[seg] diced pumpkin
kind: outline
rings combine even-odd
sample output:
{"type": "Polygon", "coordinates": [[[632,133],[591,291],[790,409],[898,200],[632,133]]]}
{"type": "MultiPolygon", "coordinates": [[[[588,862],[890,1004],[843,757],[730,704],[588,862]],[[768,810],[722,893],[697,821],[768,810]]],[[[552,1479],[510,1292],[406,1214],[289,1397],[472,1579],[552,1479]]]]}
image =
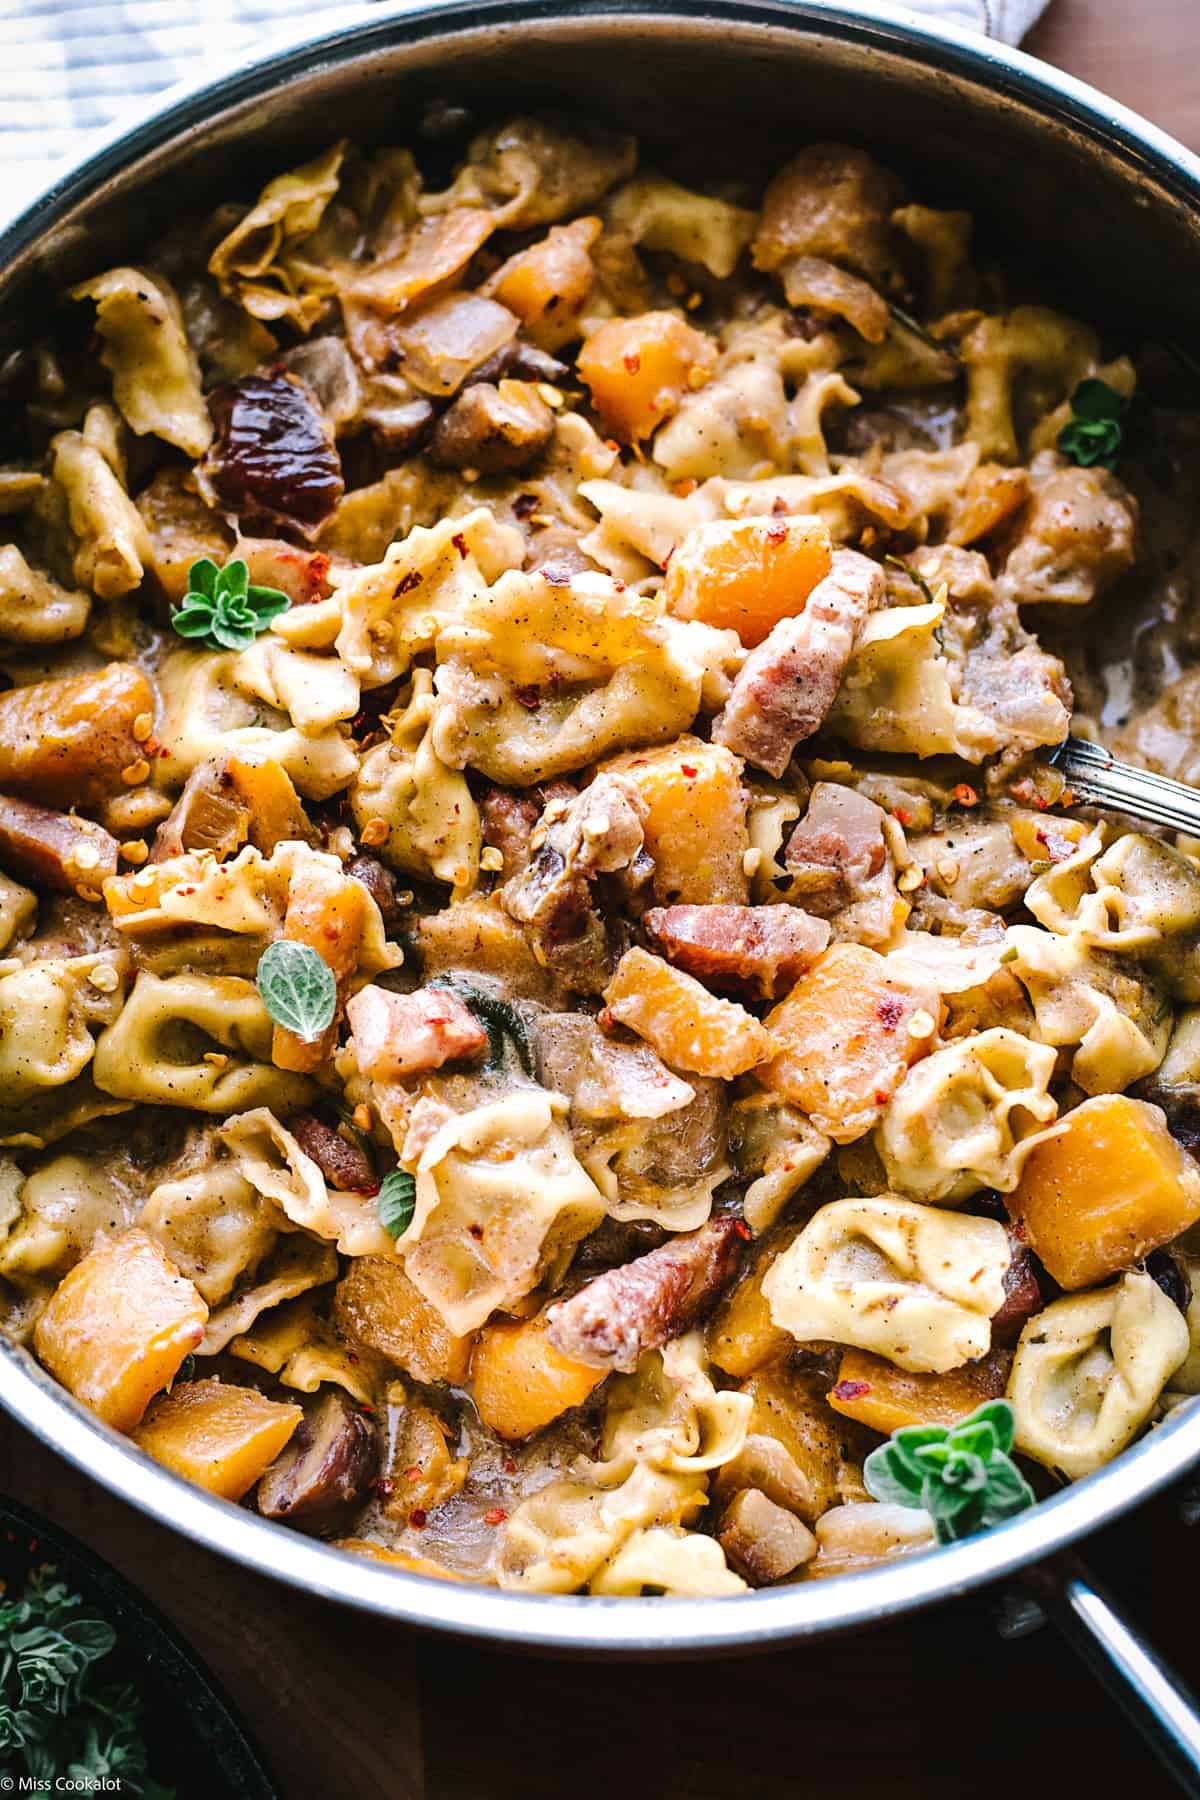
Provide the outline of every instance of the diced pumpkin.
{"type": "Polygon", "coordinates": [[[797,1105],[818,1128],[842,1145],[861,1137],[875,1125],[909,1066],[932,1048],[937,1017],[931,1011],[932,1029],[916,1036],[908,1028],[916,1012],[938,1006],[934,991],[924,994],[888,970],[887,960],[875,951],[853,943],[835,944],[802,976],[786,999],[768,1014],[764,1024],[782,1051],[756,1074],[759,1081],[797,1105]]]}
{"type": "Polygon", "coordinates": [[[334,1320],[341,1332],[391,1360],[419,1382],[445,1381],[457,1385],[464,1381],[469,1364],[472,1338],[452,1335],[441,1316],[412,1283],[401,1264],[382,1256],[353,1258],[335,1292],[334,1320]]]}
{"type": "Polygon", "coordinates": [[[485,284],[483,291],[521,319],[525,334],[541,348],[552,352],[579,335],[579,315],[590,294],[596,272],[589,251],[601,231],[601,219],[586,215],[565,225],[552,227],[547,236],[508,259],[485,284]]]}
{"type": "Polygon", "coordinates": [[[286,841],[312,841],[313,832],[298,794],[288,774],[276,761],[251,762],[242,756],[230,756],[227,769],[232,786],[249,811],[248,832],[250,843],[264,855],[269,856],[278,843],[286,841]]]}
{"type": "Polygon", "coordinates": [[[770,1361],[794,1348],[792,1336],[774,1323],[762,1287],[762,1278],[775,1256],[790,1246],[804,1226],[799,1220],[774,1233],[757,1246],[753,1266],[733,1290],[722,1300],[707,1326],[707,1348],[710,1359],[718,1368],[739,1379],[745,1378],[770,1361]]]}
{"type": "Polygon", "coordinates": [[[333,1547],[391,1565],[409,1572],[447,1581],[460,1581],[465,1578],[449,1569],[426,1558],[395,1550],[390,1550],[368,1540],[353,1537],[334,1540],[333,1547]]]}
{"type": "Polygon", "coordinates": [[[607,1371],[585,1365],[561,1354],[547,1337],[545,1315],[537,1314],[528,1319],[493,1323],[482,1328],[471,1360],[470,1385],[482,1420],[502,1437],[513,1440],[528,1437],[570,1409],[581,1404],[604,1379],[607,1371]]]}
{"type": "Polygon", "coordinates": [[[832,543],[825,523],[815,516],[715,520],[695,527],[676,548],[668,566],[665,593],[669,609],[679,617],[700,620],[716,628],[734,630],[748,648],[760,644],[780,620],[800,613],[811,590],[830,572],[832,543]]]}
{"type": "Polygon", "coordinates": [[[96,1244],[59,1284],[37,1323],[33,1344],[42,1363],[75,1396],[115,1429],[129,1433],[138,1423],[152,1397],[173,1379],[187,1355],[199,1347],[209,1309],[193,1284],[182,1275],[154,1238],[138,1227],[96,1244]]]}
{"type": "Polygon", "coordinates": [[[576,358],[578,373],[590,390],[593,404],[608,431],[623,441],[633,443],[646,438],[677,410],[688,388],[703,386],[715,366],[717,351],[714,342],[673,313],[657,310],[634,317],[609,319],[587,338],[576,358]]]}
{"type": "Polygon", "coordinates": [[[970,1413],[986,1400],[1004,1395],[1012,1356],[1011,1351],[995,1351],[981,1360],[941,1374],[901,1370],[883,1357],[855,1348],[846,1348],[840,1362],[837,1381],[826,1398],[833,1410],[885,1435],[902,1427],[922,1424],[949,1426],[970,1413]]]}
{"type": "Polygon", "coordinates": [[[988,535],[1008,519],[1024,504],[1029,492],[1029,477],[1027,469],[1009,467],[995,463],[985,463],[978,466],[968,478],[961,505],[947,535],[947,542],[963,546],[971,545],[988,535]]]}
{"type": "Polygon", "coordinates": [[[1053,1278],[1066,1290],[1085,1289],[1131,1267],[1153,1250],[1175,1238],[1200,1218],[1200,1169],[1171,1136],[1161,1109],[1124,1094],[1104,1094],[1088,1099],[1065,1115],[1061,1134],[1038,1145],[1026,1161],[1016,1190],[1004,1198],[1012,1217],[1023,1226],[1030,1244],[1053,1278]]]}
{"type": "Polygon", "coordinates": [[[333,972],[338,985],[338,1009],[333,1022],[322,1035],[310,1044],[278,1024],[273,1031],[272,1060],[277,1068],[311,1074],[327,1060],[337,1040],[339,1018],[345,998],[345,983],[357,966],[366,924],[368,896],[363,885],[355,880],[314,864],[307,866],[302,880],[293,880],[283,926],[283,939],[304,944],[316,950],[333,972]]]}
{"type": "Polygon", "coordinates": [[[140,1447],[162,1464],[215,1495],[234,1501],[242,1499],[282,1451],[304,1416],[300,1405],[274,1402],[256,1390],[209,1379],[181,1384],[154,1401],[133,1437],[140,1447]]]}
{"type": "Polygon", "coordinates": [[[772,1058],[777,1045],[757,1019],[736,1003],[713,996],[700,982],[637,946],[624,954],[604,997],[610,1017],[644,1038],[670,1066],[682,1071],[728,1080],[772,1058]]]}
{"type": "Polygon", "coordinates": [[[649,810],[644,825],[646,849],[654,860],[654,892],[660,904],[746,904],[749,889],[743,861],[749,842],[747,822],[747,793],[742,785],[740,760],[729,749],[686,735],[660,749],[623,753],[602,766],[636,785],[649,810]]]}
{"type": "Polygon", "coordinates": [[[402,1384],[392,1383],[387,1390],[387,1436],[384,1457],[385,1484],[380,1490],[386,1515],[406,1520],[412,1511],[430,1509],[462,1490],[468,1471],[467,1458],[451,1456],[448,1429],[433,1408],[405,1394],[402,1384]]]}
{"type": "Polygon", "coordinates": [[[836,1418],[825,1401],[824,1383],[815,1372],[798,1370],[779,1363],[756,1371],[740,1388],[754,1401],[747,1438],[741,1453],[714,1473],[713,1497],[724,1503],[745,1487],[759,1488],[768,1498],[810,1523],[832,1506],[864,1495],[860,1463],[869,1443],[866,1434],[836,1418]]]}
{"type": "Polygon", "coordinates": [[[11,688],[0,696],[0,791],[56,808],[94,810],[125,791],[124,772],[145,765],[142,742],[132,734],[134,722],[143,716],[152,722],[157,702],[147,675],[131,663],[111,662],[97,671],[11,688]]]}

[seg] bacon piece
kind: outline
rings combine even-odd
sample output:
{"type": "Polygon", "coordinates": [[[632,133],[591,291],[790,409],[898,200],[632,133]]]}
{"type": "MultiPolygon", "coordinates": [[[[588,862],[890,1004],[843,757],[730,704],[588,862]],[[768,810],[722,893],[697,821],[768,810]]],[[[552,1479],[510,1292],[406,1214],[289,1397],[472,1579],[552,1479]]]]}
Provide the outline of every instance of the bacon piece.
{"type": "Polygon", "coordinates": [[[830,572],[811,592],[801,614],[781,620],[749,657],[737,677],[726,706],[714,722],[712,738],[776,777],[783,776],[795,747],[819,729],[834,702],[858,634],[868,613],[881,604],[887,591],[881,567],[856,551],[836,550],[830,572]]]}
{"type": "Polygon", "coordinates": [[[730,904],[679,905],[653,909],[645,915],[644,926],[669,961],[709,985],[722,988],[749,988],[757,997],[768,998],[791,986],[829,944],[830,927],[824,919],[815,918],[800,907],[784,904],[755,907],[730,904]]]}
{"type": "Polygon", "coordinates": [[[338,1190],[374,1195],[378,1190],[380,1183],[368,1157],[364,1151],[310,1112],[299,1112],[288,1121],[288,1128],[302,1149],[317,1165],[328,1182],[338,1190]]]}
{"type": "Polygon", "coordinates": [[[408,995],[398,994],[371,984],[352,997],[345,1009],[352,1033],[353,1050],[360,1073],[370,1078],[384,1081],[439,1068],[448,1061],[476,1054],[487,1047],[486,1033],[464,1002],[448,990],[430,987],[408,995]]]}
{"type": "Polygon", "coordinates": [[[1004,1279],[1004,1299],[1000,1308],[992,1317],[991,1325],[993,1346],[1015,1343],[1028,1319],[1042,1310],[1046,1302],[1039,1279],[1037,1265],[1030,1251],[1011,1228],[1008,1232],[1011,1260],[1004,1279]]]}
{"type": "Polygon", "coordinates": [[[735,1215],[722,1212],[695,1231],[675,1237],[637,1260],[598,1276],[568,1300],[551,1307],[547,1314],[549,1340],[562,1354],[593,1367],[632,1372],[643,1355],[686,1331],[701,1318],[738,1269],[746,1229],[735,1215]]]}
{"type": "Polygon", "coordinates": [[[73,892],[82,887],[98,890],[103,881],[117,872],[118,844],[100,825],[7,796],[0,796],[0,866],[6,873],[51,889],[73,892]]]}
{"type": "Polygon", "coordinates": [[[822,914],[836,912],[857,897],[865,883],[880,872],[885,862],[884,813],[879,806],[853,788],[834,783],[818,782],[813,787],[807,811],[791,836],[785,852],[785,865],[802,882],[814,911],[822,914]]]}

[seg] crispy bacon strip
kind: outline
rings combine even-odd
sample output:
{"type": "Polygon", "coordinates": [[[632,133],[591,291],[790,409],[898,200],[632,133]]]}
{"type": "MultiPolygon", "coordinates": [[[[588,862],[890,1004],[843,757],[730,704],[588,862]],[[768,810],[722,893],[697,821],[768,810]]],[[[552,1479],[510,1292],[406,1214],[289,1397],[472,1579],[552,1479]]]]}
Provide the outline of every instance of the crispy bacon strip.
{"type": "Polygon", "coordinates": [[[442,988],[428,988],[404,996],[371,984],[354,995],[345,1009],[352,1033],[353,1052],[360,1072],[372,1079],[386,1081],[438,1068],[450,1060],[479,1053],[487,1047],[486,1033],[466,1004],[454,994],[442,988]]]}
{"type": "Polygon", "coordinates": [[[569,1299],[548,1309],[548,1339],[562,1354],[594,1367],[631,1372],[645,1353],[658,1348],[696,1324],[733,1276],[740,1260],[746,1228],[735,1215],[722,1212],[692,1233],[680,1235],[632,1262],[600,1275],[569,1299]]]}
{"type": "Polygon", "coordinates": [[[368,1157],[363,1150],[310,1112],[299,1112],[288,1121],[288,1128],[302,1149],[317,1165],[328,1182],[338,1190],[368,1194],[377,1193],[380,1183],[368,1157]]]}
{"type": "Polygon", "coordinates": [[[758,997],[768,998],[791,986],[829,944],[830,925],[796,906],[781,904],[754,907],[729,904],[705,905],[680,905],[649,910],[644,919],[646,930],[669,961],[709,985],[724,988],[747,989],[758,997]]]}

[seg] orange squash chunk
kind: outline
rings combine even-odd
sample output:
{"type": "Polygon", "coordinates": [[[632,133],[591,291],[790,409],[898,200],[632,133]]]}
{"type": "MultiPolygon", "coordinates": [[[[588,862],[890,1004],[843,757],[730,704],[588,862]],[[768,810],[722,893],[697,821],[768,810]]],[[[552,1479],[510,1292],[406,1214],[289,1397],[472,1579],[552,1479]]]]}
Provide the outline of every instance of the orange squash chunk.
{"type": "Polygon", "coordinates": [[[761,1083],[794,1103],[824,1132],[841,1144],[853,1142],[874,1127],[908,1067],[933,1046],[937,1001],[932,991],[924,996],[887,970],[886,960],[873,950],[854,944],[837,944],[826,951],[764,1022],[782,1052],[756,1074],[761,1083]],[[907,1027],[920,1009],[931,1013],[930,1032],[914,1036],[907,1027]]]}
{"type": "Polygon", "coordinates": [[[99,1242],[62,1281],[37,1323],[33,1344],[42,1363],[74,1395],[114,1428],[129,1433],[138,1423],[152,1397],[174,1378],[185,1357],[199,1346],[209,1310],[194,1285],[182,1276],[155,1239],[138,1227],[99,1242]]]}
{"type": "Polygon", "coordinates": [[[803,1228],[803,1220],[786,1225],[756,1247],[754,1265],[719,1304],[708,1325],[705,1339],[709,1358],[718,1368],[741,1380],[770,1361],[790,1351],[795,1346],[791,1335],[773,1322],[768,1301],[762,1291],[762,1279],[775,1257],[791,1244],[803,1228]]]}
{"type": "Polygon", "coordinates": [[[987,462],[978,466],[968,478],[961,507],[947,535],[947,542],[964,546],[973,544],[1007,521],[1024,504],[1029,492],[1028,470],[987,462]]]}
{"type": "Polygon", "coordinates": [[[664,311],[608,320],[587,338],[577,357],[577,371],[590,390],[592,401],[606,428],[617,438],[632,444],[645,438],[677,410],[687,389],[704,385],[714,367],[717,353],[715,343],[674,314],[664,311]]]}
{"type": "Polygon", "coordinates": [[[419,1382],[445,1381],[458,1386],[465,1380],[470,1359],[472,1338],[452,1335],[440,1313],[424,1297],[408,1277],[402,1265],[387,1258],[370,1256],[352,1259],[335,1292],[335,1322],[340,1332],[388,1358],[419,1382]]]}
{"type": "Polygon", "coordinates": [[[127,789],[121,773],[144,764],[143,745],[133,734],[134,721],[145,715],[152,723],[156,704],[154,692],[145,674],[132,664],[113,662],[98,671],[16,687],[0,695],[0,790],[56,808],[93,810],[127,789]]]}
{"type": "Polygon", "coordinates": [[[787,518],[764,517],[710,521],[691,530],[674,552],[668,567],[665,593],[669,609],[679,617],[699,620],[718,628],[734,630],[748,648],[760,644],[781,619],[800,613],[811,590],[830,572],[831,544],[827,526],[815,516],[787,518]]]}
{"type": "Polygon", "coordinates": [[[502,1437],[513,1440],[528,1437],[585,1400],[604,1379],[608,1371],[587,1366],[561,1354],[547,1338],[545,1315],[538,1314],[526,1320],[497,1322],[484,1327],[479,1336],[471,1363],[470,1384],[482,1420],[502,1437]]]}
{"type": "Polygon", "coordinates": [[[492,276],[482,290],[521,319],[526,335],[542,349],[552,352],[579,335],[579,314],[592,288],[595,272],[589,250],[601,231],[601,219],[587,215],[564,225],[552,227],[546,237],[512,256],[492,276]]]}
{"type": "Polygon", "coordinates": [[[337,1039],[339,1018],[345,999],[345,983],[357,966],[366,924],[367,892],[355,879],[322,869],[307,872],[302,883],[293,883],[285,916],[283,938],[313,947],[332,970],[338,984],[338,1009],[327,1031],[310,1044],[279,1025],[273,1029],[272,1060],[277,1068],[311,1074],[329,1058],[337,1039]]]}
{"type": "Polygon", "coordinates": [[[368,1540],[353,1537],[333,1540],[334,1547],[392,1565],[409,1572],[449,1581],[460,1581],[464,1579],[461,1575],[429,1559],[394,1550],[389,1550],[368,1540]]]}
{"type": "Polygon", "coordinates": [[[644,823],[646,849],[655,861],[654,891],[661,904],[745,904],[749,894],[742,858],[749,847],[746,792],[741,785],[741,762],[729,749],[686,735],[661,749],[625,753],[604,764],[604,769],[634,783],[646,801],[649,812],[644,823]]]}
{"type": "Polygon", "coordinates": [[[207,1491],[236,1502],[250,1490],[284,1448],[303,1417],[301,1406],[273,1401],[255,1390],[211,1379],[181,1384],[154,1401],[134,1435],[135,1443],[161,1463],[207,1491]]]}
{"type": "Polygon", "coordinates": [[[1004,1198],[1012,1217],[1024,1226],[1031,1246],[1055,1280],[1068,1291],[1089,1287],[1129,1268],[1152,1250],[1172,1240],[1200,1218],[1200,1170],[1171,1136],[1161,1109],[1123,1094],[1104,1094],[1088,1099],[1065,1115],[1063,1133],[1038,1145],[1026,1162],[1017,1189],[1004,1198]]]}
{"type": "Polygon", "coordinates": [[[739,1004],[714,997],[700,982],[639,947],[626,951],[604,996],[609,1016],[646,1039],[667,1063],[680,1070],[728,1080],[771,1058],[777,1045],[761,1023],[739,1004]]]}
{"type": "Polygon", "coordinates": [[[995,1351],[979,1361],[942,1374],[900,1370],[884,1358],[861,1349],[847,1348],[842,1355],[836,1383],[826,1398],[835,1411],[885,1435],[901,1427],[922,1424],[950,1426],[987,1400],[1004,1395],[1012,1358],[1010,1351],[995,1351]]]}
{"type": "Polygon", "coordinates": [[[227,767],[232,787],[249,811],[248,829],[249,841],[264,855],[269,856],[278,843],[286,841],[311,842],[314,834],[298,794],[288,774],[278,763],[267,761],[257,763],[236,755],[230,757],[227,767]]]}

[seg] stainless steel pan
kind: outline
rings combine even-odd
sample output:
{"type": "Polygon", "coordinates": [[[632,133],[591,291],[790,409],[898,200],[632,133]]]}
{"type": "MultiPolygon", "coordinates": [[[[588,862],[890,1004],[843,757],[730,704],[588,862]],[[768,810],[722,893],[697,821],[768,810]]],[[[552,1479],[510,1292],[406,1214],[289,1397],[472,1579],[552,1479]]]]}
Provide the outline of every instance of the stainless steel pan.
{"type": "MultiPolygon", "coordinates": [[[[622,122],[653,142],[685,133],[724,152],[777,163],[792,145],[829,132],[863,141],[913,174],[922,196],[975,210],[1076,304],[1152,334],[1195,341],[1200,290],[1200,161],[1157,130],[1083,85],[1017,53],[962,34],[935,34],[865,6],[852,13],[816,0],[711,0],[684,11],[684,0],[486,0],[480,5],[379,5],[331,33],[287,46],[229,74],[171,94],[53,185],[0,235],[0,337],[18,340],[49,294],[114,253],[127,257],[186,206],[253,192],[286,155],[342,133],[398,141],[411,137],[435,100],[493,113],[536,104],[622,122]]],[[[782,1644],[851,1629],[1036,1568],[1044,1608],[1103,1644],[1105,1671],[1122,1670],[1124,1702],[1152,1723],[1159,1749],[1200,1792],[1200,1727],[1176,1687],[1060,1552],[1185,1473],[1200,1457],[1200,1403],[1181,1409],[1111,1466],[984,1537],[837,1581],[805,1584],[736,1599],[644,1601],[529,1597],[422,1579],[335,1551],[205,1495],[173,1476],[95,1420],[14,1346],[0,1339],[0,1402],[62,1455],[151,1515],[214,1550],[301,1588],[410,1623],[541,1649],[585,1655],[694,1656],[782,1644]]]]}

